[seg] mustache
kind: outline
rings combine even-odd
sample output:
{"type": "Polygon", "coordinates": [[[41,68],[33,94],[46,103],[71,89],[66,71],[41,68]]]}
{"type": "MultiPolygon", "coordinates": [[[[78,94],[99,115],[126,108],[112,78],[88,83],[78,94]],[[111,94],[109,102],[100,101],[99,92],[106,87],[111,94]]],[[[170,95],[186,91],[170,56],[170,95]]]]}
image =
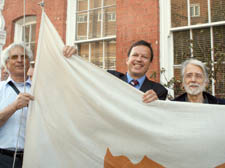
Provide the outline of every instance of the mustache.
{"type": "Polygon", "coordinates": [[[187,86],[192,87],[200,87],[200,85],[195,83],[191,83],[187,86]]]}

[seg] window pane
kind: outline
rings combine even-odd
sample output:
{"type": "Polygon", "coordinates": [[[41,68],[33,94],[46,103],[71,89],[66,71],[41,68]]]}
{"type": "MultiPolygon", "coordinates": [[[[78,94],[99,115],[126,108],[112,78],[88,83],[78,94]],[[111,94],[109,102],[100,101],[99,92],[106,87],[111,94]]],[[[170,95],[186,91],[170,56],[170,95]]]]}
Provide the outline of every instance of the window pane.
{"type": "Polygon", "coordinates": [[[190,8],[190,14],[193,18],[194,15],[195,17],[194,8],[192,5],[190,8]]]}
{"type": "Polygon", "coordinates": [[[116,0],[104,0],[104,6],[113,5],[115,5],[116,4],[116,0]]]}
{"type": "Polygon", "coordinates": [[[88,9],[88,0],[78,0],[77,3],[77,11],[89,10],[88,9]]]}
{"type": "Polygon", "coordinates": [[[91,43],[91,62],[98,66],[99,67],[101,67],[102,69],[103,65],[103,59],[102,55],[103,51],[103,42],[95,42],[91,43]]]}
{"type": "Polygon", "coordinates": [[[188,25],[187,8],[187,0],[171,0],[171,15],[172,23],[172,27],[186,26],[188,25]]]}
{"type": "Polygon", "coordinates": [[[225,20],[225,0],[211,0],[211,8],[212,22],[223,21],[225,20]]]}
{"type": "Polygon", "coordinates": [[[215,55],[214,60],[217,61],[223,60],[225,56],[224,53],[225,55],[225,26],[217,26],[213,28],[214,44],[214,53],[215,55]]]}
{"type": "MultiPolygon", "coordinates": [[[[78,44],[78,55],[79,55],[84,58],[88,61],[90,60],[90,62],[91,62],[99,67],[103,68],[103,41],[97,41],[99,42],[95,42],[78,44]],[[89,53],[91,53],[90,57],[89,54],[89,53]],[[90,49],[89,47],[90,44],[90,49]]],[[[104,41],[104,66],[105,64],[104,68],[107,69],[115,69],[116,65],[116,41],[114,40],[106,40],[108,41],[104,41]]]]}
{"type": "Polygon", "coordinates": [[[104,11],[104,36],[108,36],[115,35],[116,33],[116,8],[114,7],[109,7],[111,8],[106,8],[104,11]]]}
{"type": "Polygon", "coordinates": [[[225,64],[222,65],[224,66],[218,66],[220,67],[216,68],[216,72],[215,85],[215,90],[217,97],[225,98],[225,64]]]}
{"type": "Polygon", "coordinates": [[[31,27],[32,30],[31,35],[31,42],[35,42],[36,37],[35,39],[36,35],[36,24],[32,24],[31,27]]]}
{"type": "Polygon", "coordinates": [[[90,9],[97,8],[98,8],[102,6],[102,0],[89,0],[90,2],[90,9]]]}
{"type": "Polygon", "coordinates": [[[180,64],[185,60],[191,56],[190,51],[190,45],[191,47],[190,40],[190,32],[188,31],[183,31],[181,32],[174,32],[174,62],[175,65],[180,64]]]}
{"type": "Polygon", "coordinates": [[[30,43],[30,48],[32,51],[34,56],[35,54],[36,56],[35,49],[35,43],[30,43]]]}
{"type": "Polygon", "coordinates": [[[195,6],[195,14],[196,16],[200,16],[200,6],[195,6]]]}
{"type": "Polygon", "coordinates": [[[92,40],[85,43],[78,44],[78,54],[87,59],[91,62],[98,66],[102,68],[111,69],[115,69],[115,61],[116,43],[115,39],[111,40],[103,40],[102,38],[109,36],[116,35],[116,7],[111,5],[115,5],[117,0],[77,0],[78,5],[78,11],[76,11],[76,21],[77,19],[76,28],[76,40],[92,40]],[[82,10],[82,12],[78,12],[82,10]],[[95,40],[97,41],[92,41],[95,40]]]}
{"type": "Polygon", "coordinates": [[[115,69],[116,67],[116,41],[114,40],[110,40],[112,41],[106,41],[105,44],[105,57],[104,55],[105,61],[104,59],[105,63],[105,69],[115,69]]]}
{"type": "Polygon", "coordinates": [[[225,63],[224,65],[225,57],[225,26],[217,26],[213,28],[214,44],[214,59],[216,62],[215,67],[214,65],[215,77],[216,94],[216,96],[225,98],[225,63]]]}
{"type": "Polygon", "coordinates": [[[93,38],[97,38],[101,37],[101,23],[102,22],[98,21],[98,14],[101,13],[101,10],[93,10],[91,11],[90,11],[89,26],[89,39],[93,38]]]}
{"type": "Polygon", "coordinates": [[[193,56],[198,59],[204,62],[212,61],[211,60],[211,53],[210,30],[209,28],[204,28],[206,29],[197,29],[193,30],[193,56]]]}
{"type": "Polygon", "coordinates": [[[22,37],[23,42],[24,40],[24,31],[25,33],[25,42],[28,43],[29,41],[30,25],[27,25],[23,27],[25,30],[23,30],[22,37]]]}
{"type": "Polygon", "coordinates": [[[204,23],[208,23],[208,0],[190,0],[190,7],[193,7],[193,14],[191,18],[191,25],[201,24],[204,23]]]}
{"type": "Polygon", "coordinates": [[[76,33],[77,35],[76,40],[82,40],[87,39],[87,12],[83,12],[78,14],[77,15],[77,33],[76,33]]]}
{"type": "Polygon", "coordinates": [[[78,44],[78,55],[79,55],[88,61],[89,59],[88,55],[89,57],[89,43],[81,43],[83,44],[78,44]]]}

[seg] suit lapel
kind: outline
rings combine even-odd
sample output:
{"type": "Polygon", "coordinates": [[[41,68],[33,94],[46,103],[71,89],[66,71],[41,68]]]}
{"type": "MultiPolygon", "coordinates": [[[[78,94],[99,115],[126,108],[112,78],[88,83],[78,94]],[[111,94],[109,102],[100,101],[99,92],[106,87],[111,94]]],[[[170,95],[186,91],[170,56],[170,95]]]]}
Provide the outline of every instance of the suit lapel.
{"type": "Polygon", "coordinates": [[[125,73],[121,78],[122,80],[128,83],[127,76],[125,73]]]}
{"type": "Polygon", "coordinates": [[[148,77],[146,77],[140,89],[141,91],[146,92],[148,90],[152,89],[152,85],[148,79],[146,78],[148,77]]]}

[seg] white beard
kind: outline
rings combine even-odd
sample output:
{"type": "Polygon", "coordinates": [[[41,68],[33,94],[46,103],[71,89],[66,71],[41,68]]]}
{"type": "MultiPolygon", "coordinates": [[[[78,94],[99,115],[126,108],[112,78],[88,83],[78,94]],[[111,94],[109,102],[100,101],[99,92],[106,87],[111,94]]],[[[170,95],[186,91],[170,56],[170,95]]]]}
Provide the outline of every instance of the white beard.
{"type": "Polygon", "coordinates": [[[191,83],[188,85],[184,84],[184,88],[187,93],[191,95],[197,95],[204,91],[206,86],[205,82],[203,85],[200,85],[195,83],[191,83]],[[191,86],[197,87],[195,88],[191,88],[191,86]]]}

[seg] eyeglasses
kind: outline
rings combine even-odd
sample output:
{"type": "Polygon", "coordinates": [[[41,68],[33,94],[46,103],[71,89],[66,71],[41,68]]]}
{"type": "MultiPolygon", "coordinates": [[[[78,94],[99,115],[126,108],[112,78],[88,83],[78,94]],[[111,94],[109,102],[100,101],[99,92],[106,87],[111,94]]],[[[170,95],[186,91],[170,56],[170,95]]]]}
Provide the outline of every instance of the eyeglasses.
{"type": "Polygon", "coordinates": [[[25,59],[29,59],[30,58],[26,55],[13,55],[9,57],[11,60],[17,60],[19,57],[22,61],[23,60],[25,56],[25,59]]]}
{"type": "Polygon", "coordinates": [[[197,79],[203,79],[204,75],[203,77],[203,74],[199,73],[188,73],[184,75],[186,77],[184,78],[192,79],[190,78],[195,77],[197,79]]]}

